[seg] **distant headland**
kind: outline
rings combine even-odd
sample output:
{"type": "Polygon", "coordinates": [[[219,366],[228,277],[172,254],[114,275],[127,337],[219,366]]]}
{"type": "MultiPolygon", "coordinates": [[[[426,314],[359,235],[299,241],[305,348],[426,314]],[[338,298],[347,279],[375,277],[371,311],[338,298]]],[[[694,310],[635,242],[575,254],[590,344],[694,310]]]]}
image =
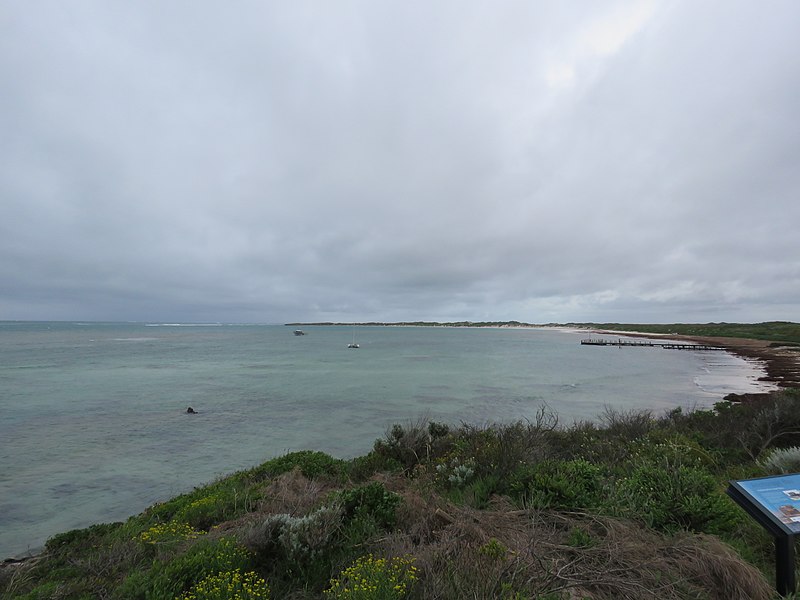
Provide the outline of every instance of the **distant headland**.
{"type": "Polygon", "coordinates": [[[470,321],[444,322],[428,321],[404,321],[400,322],[308,322],[286,323],[285,326],[346,326],[350,327],[357,326],[380,326],[389,327],[393,326],[442,327],[555,327],[560,325],[554,323],[545,325],[534,324],[517,321],[480,321],[476,322],[470,321]]]}

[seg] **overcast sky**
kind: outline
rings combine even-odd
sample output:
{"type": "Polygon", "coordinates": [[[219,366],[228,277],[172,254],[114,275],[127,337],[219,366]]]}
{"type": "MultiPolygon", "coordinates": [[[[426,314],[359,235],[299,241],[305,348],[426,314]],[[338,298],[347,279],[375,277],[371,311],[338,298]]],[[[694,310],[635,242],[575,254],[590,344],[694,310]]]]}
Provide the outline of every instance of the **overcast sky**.
{"type": "Polygon", "coordinates": [[[0,5],[0,319],[257,322],[399,320],[471,320],[673,322],[800,320],[800,1],[772,0],[570,2],[492,1],[321,1],[5,0],[0,5]]]}

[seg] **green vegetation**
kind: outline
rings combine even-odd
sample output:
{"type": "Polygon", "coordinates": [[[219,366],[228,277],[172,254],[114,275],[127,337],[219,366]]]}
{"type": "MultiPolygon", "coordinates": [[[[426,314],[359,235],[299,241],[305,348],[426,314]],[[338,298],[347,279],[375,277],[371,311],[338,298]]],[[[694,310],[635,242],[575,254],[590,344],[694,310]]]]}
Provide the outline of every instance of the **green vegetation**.
{"type": "Polygon", "coordinates": [[[729,480],[795,469],[800,460],[800,390],[787,389],[744,404],[721,403],[711,410],[655,415],[645,411],[607,411],[598,423],[559,424],[556,416],[542,410],[534,420],[503,425],[453,425],[423,421],[393,426],[368,455],[344,462],[319,452],[293,452],[151,507],[123,523],[98,525],[53,536],[41,556],[22,564],[0,567],[0,597],[32,600],[95,598],[157,600],[280,598],[425,599],[496,598],[514,600],[592,598],[773,598],[772,540],[724,494],[729,480]]]}
{"type": "Polygon", "coordinates": [[[296,327],[301,326],[345,326],[349,327],[356,326],[362,327],[381,326],[442,327],[532,327],[532,324],[518,321],[480,321],[476,322],[470,321],[446,322],[418,321],[388,322],[376,322],[371,322],[346,323],[330,322],[322,322],[304,323],[300,322],[284,324],[288,326],[296,327]]]}
{"type": "Polygon", "coordinates": [[[569,324],[573,326],[618,331],[636,331],[645,333],[674,334],[690,336],[748,338],[785,343],[789,345],[800,345],[800,323],[778,321],[753,324],[721,323],[693,324],[656,324],[587,323],[569,324]]]}
{"type": "Polygon", "coordinates": [[[413,557],[397,557],[376,559],[370,554],[357,560],[337,577],[331,580],[331,585],[325,592],[326,597],[342,600],[399,600],[406,597],[417,578],[413,557]]]}
{"type": "Polygon", "coordinates": [[[265,581],[253,572],[243,573],[239,570],[221,572],[216,575],[209,575],[195,585],[187,592],[180,596],[179,600],[269,600],[270,596],[269,588],[265,581]]]}

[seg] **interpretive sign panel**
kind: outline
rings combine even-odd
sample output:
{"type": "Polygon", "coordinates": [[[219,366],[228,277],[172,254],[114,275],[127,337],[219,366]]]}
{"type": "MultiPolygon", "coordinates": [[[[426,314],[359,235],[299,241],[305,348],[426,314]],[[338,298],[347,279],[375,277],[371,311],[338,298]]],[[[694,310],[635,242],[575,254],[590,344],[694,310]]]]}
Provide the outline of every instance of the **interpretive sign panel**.
{"type": "Polygon", "coordinates": [[[776,586],[780,594],[785,595],[795,592],[795,579],[794,536],[800,532],[800,473],[745,480],[731,481],[727,493],[735,501],[768,531],[775,537],[776,559],[776,586]]]}
{"type": "MultiPolygon", "coordinates": [[[[769,519],[771,526],[763,523],[768,529],[773,530],[773,534],[794,535],[800,533],[800,473],[747,480],[732,481],[730,485],[747,499],[769,519]]],[[[730,489],[729,494],[736,499],[730,489]]]]}

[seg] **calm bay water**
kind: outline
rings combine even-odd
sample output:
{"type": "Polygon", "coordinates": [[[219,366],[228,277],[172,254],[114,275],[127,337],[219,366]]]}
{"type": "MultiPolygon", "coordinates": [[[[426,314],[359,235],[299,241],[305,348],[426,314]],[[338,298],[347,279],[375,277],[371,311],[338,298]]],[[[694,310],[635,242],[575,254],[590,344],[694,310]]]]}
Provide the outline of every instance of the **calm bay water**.
{"type": "Polygon", "coordinates": [[[532,419],[544,404],[557,413],[563,424],[596,418],[608,406],[624,410],[708,407],[729,392],[755,391],[759,368],[722,352],[700,353],[638,348],[581,347],[579,333],[542,329],[499,329],[372,327],[308,327],[305,336],[294,337],[289,327],[253,325],[201,326],[112,323],[0,323],[0,558],[35,551],[52,534],[100,522],[122,520],[152,504],[224,475],[290,451],[312,449],[347,458],[367,452],[391,424],[412,422],[423,416],[442,422],[488,423],[532,419]],[[360,349],[346,349],[355,332],[360,349]],[[189,405],[199,414],[187,415],[189,405]]]}

